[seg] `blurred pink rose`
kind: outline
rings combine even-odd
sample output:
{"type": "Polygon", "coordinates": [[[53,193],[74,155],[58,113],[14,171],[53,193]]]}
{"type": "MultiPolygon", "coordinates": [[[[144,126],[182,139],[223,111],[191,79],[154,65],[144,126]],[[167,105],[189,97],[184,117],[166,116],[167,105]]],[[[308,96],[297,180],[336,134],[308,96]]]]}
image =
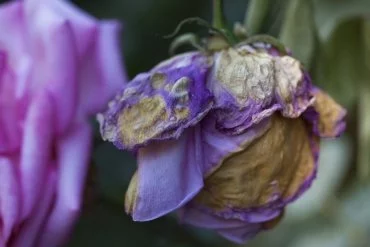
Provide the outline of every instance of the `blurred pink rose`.
{"type": "Polygon", "coordinates": [[[119,23],[108,21],[100,22],[65,1],[57,0],[25,0],[12,2],[0,6],[0,173],[0,246],[42,246],[51,247],[60,245],[67,238],[80,210],[83,187],[90,155],[91,131],[87,118],[101,109],[124,82],[126,77],[122,69],[118,40],[119,23]]]}

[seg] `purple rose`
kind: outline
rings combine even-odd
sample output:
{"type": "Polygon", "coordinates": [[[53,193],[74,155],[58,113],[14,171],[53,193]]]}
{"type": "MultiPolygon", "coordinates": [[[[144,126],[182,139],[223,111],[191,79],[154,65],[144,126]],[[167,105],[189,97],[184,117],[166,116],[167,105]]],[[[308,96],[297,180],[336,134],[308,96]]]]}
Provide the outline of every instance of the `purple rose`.
{"type": "Polygon", "coordinates": [[[58,246],[65,240],[79,213],[81,204],[84,181],[89,161],[91,138],[91,130],[89,126],[88,117],[100,110],[121,86],[125,78],[121,65],[118,38],[119,25],[115,22],[100,22],[67,2],[56,0],[25,0],[11,2],[0,6],[0,29],[2,34],[0,38],[0,199],[0,246],[58,246]]]}
{"type": "Polygon", "coordinates": [[[209,55],[196,52],[180,55],[160,64],[147,73],[140,74],[129,83],[111,103],[104,114],[99,115],[102,136],[120,148],[137,152],[138,170],[133,177],[126,195],[126,210],[137,221],[148,221],[178,209],[180,221],[215,230],[228,239],[240,243],[252,237],[261,230],[268,229],[277,224],[283,215],[285,206],[297,198],[309,188],[316,175],[320,137],[335,137],[343,132],[345,125],[343,121],[346,111],[337,104],[326,94],[311,84],[310,78],[299,61],[290,56],[280,54],[268,44],[253,44],[224,49],[209,55]]]}

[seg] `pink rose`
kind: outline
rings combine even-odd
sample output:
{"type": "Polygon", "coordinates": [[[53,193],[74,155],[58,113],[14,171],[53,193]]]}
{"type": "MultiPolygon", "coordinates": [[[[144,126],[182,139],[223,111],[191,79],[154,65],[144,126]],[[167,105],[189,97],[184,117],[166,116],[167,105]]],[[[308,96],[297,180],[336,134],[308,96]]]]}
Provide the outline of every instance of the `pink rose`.
{"type": "Polygon", "coordinates": [[[68,3],[60,0],[23,0],[0,5],[0,177],[0,246],[42,246],[51,247],[60,245],[66,239],[80,211],[83,187],[90,156],[91,132],[88,121],[89,117],[101,110],[114,93],[125,82],[126,76],[122,70],[118,39],[119,24],[111,21],[100,22],[68,3]]]}

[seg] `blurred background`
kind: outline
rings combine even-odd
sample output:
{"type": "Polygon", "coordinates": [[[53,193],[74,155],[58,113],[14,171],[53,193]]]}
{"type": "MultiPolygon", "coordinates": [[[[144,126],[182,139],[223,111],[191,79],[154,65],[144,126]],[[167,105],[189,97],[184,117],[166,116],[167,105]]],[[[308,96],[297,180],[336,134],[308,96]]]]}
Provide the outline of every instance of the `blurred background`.
{"type": "MultiPolygon", "coordinates": [[[[370,0],[225,0],[225,12],[231,28],[235,22],[246,22],[249,34],[266,33],[280,38],[284,44],[291,48],[295,57],[299,58],[311,72],[314,82],[329,92],[334,98],[348,109],[348,126],[345,135],[337,140],[328,140],[322,142],[318,177],[312,188],[301,198],[290,206],[281,224],[271,231],[262,233],[244,246],[259,247],[370,247],[370,49],[370,0]]],[[[111,144],[102,142],[96,132],[95,147],[83,214],[67,247],[95,246],[156,247],[169,247],[236,246],[222,239],[212,232],[181,225],[171,215],[151,222],[143,223],[135,223],[125,214],[123,203],[125,191],[136,166],[135,160],[130,154],[116,150],[111,144]]],[[[118,19],[124,22],[124,31],[122,35],[122,50],[130,79],[140,72],[148,70],[159,62],[169,57],[168,49],[171,41],[162,37],[172,32],[180,21],[188,17],[197,16],[210,21],[212,0],[75,0],[75,4],[99,18],[118,19]]],[[[205,31],[195,25],[187,25],[182,31],[205,31]]]]}

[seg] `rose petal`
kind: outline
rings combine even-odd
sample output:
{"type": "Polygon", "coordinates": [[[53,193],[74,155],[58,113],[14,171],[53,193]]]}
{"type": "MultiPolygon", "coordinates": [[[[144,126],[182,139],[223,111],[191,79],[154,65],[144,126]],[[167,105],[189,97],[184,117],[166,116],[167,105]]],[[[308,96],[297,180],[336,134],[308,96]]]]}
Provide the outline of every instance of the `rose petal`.
{"type": "Polygon", "coordinates": [[[18,164],[15,158],[12,159],[5,157],[0,156],[0,179],[1,183],[0,190],[0,229],[0,247],[2,242],[5,246],[11,234],[13,229],[19,222],[20,210],[21,202],[20,185],[18,180],[16,168],[18,164]]]}
{"type": "Polygon", "coordinates": [[[36,95],[31,105],[27,117],[24,124],[24,135],[20,160],[20,180],[22,184],[23,200],[22,217],[25,218],[30,215],[31,212],[35,206],[40,193],[44,185],[43,181],[45,177],[48,164],[51,157],[52,147],[52,136],[54,133],[54,112],[53,102],[48,92],[43,91],[36,95]]]}
{"type": "Polygon", "coordinates": [[[200,137],[199,128],[190,128],[177,140],[170,140],[152,144],[138,150],[138,173],[136,178],[130,183],[138,183],[135,185],[131,185],[137,189],[130,189],[127,195],[126,202],[126,209],[132,216],[135,221],[147,221],[157,218],[174,210],[182,206],[196,195],[203,186],[203,176],[201,167],[203,156],[200,147],[200,137]],[[134,192],[134,195],[129,194],[134,192]]]}
{"type": "Polygon", "coordinates": [[[327,94],[318,88],[313,88],[313,94],[315,98],[315,101],[312,107],[306,111],[304,115],[305,119],[313,125],[313,130],[316,135],[322,137],[330,138],[331,137],[337,137],[342,134],[345,129],[346,125],[344,119],[347,113],[345,109],[338,104],[327,94]]]}
{"type": "Polygon", "coordinates": [[[201,210],[191,205],[187,205],[179,209],[179,213],[180,221],[189,224],[199,227],[210,229],[223,229],[236,228],[245,226],[245,222],[238,220],[230,220],[208,213],[204,210],[201,210]]]}
{"type": "Polygon", "coordinates": [[[149,143],[154,140],[161,140],[178,138],[185,129],[199,122],[212,106],[212,98],[210,92],[206,89],[205,82],[209,66],[209,62],[206,57],[198,53],[187,53],[171,59],[159,65],[149,72],[141,74],[134,78],[115,99],[109,105],[109,109],[102,115],[100,115],[99,120],[101,124],[101,131],[103,138],[112,142],[119,148],[131,149],[136,149],[149,143]]]}
{"type": "Polygon", "coordinates": [[[86,114],[92,114],[105,109],[103,108],[108,102],[123,86],[127,80],[127,76],[123,70],[123,67],[119,42],[119,36],[121,28],[120,24],[118,22],[110,21],[102,21],[96,31],[96,41],[89,48],[88,53],[84,54],[83,61],[81,68],[82,72],[79,79],[80,91],[79,114],[81,116],[86,116],[86,114]],[[99,94],[99,98],[95,96],[99,94]]]}
{"type": "Polygon", "coordinates": [[[30,43],[31,57],[36,58],[33,62],[32,74],[30,80],[32,82],[29,87],[34,90],[40,90],[40,88],[47,88],[53,96],[55,100],[56,113],[58,112],[56,124],[56,129],[59,134],[65,130],[72,120],[76,110],[77,90],[77,51],[72,28],[70,22],[61,16],[54,13],[47,4],[42,1],[26,1],[25,5],[30,43]],[[43,73],[39,73],[39,68],[42,68],[43,73]]]}
{"type": "Polygon", "coordinates": [[[243,46],[236,48],[232,48],[222,51],[215,55],[215,63],[207,84],[208,87],[215,96],[215,105],[217,117],[217,128],[222,130],[230,134],[240,134],[248,128],[271,116],[274,112],[279,111],[285,116],[291,118],[297,118],[313,103],[310,93],[311,82],[304,72],[301,68],[301,64],[293,58],[288,56],[283,57],[270,55],[267,50],[254,50],[249,46],[243,46]]]}
{"type": "MultiPolygon", "coordinates": [[[[55,164],[50,164],[47,177],[44,183],[43,190],[39,199],[37,208],[32,216],[26,220],[26,222],[17,234],[15,239],[11,246],[14,247],[29,247],[38,246],[38,239],[41,232],[42,234],[42,228],[49,211],[52,204],[55,193],[56,172],[50,168],[55,164]]],[[[55,243],[49,246],[57,246],[55,243]]]]}
{"type": "Polygon", "coordinates": [[[308,188],[315,176],[317,156],[315,157],[309,133],[302,119],[287,119],[275,114],[272,118],[271,128],[262,136],[245,147],[244,151],[232,154],[222,161],[222,165],[205,180],[205,187],[194,200],[196,204],[210,209],[214,214],[227,219],[232,218],[250,222],[266,221],[279,215],[285,205],[295,199],[308,188]]]}
{"type": "Polygon", "coordinates": [[[58,145],[58,169],[56,201],[48,219],[42,234],[39,246],[54,246],[63,242],[67,237],[80,212],[83,194],[83,188],[85,181],[90,154],[91,132],[90,126],[86,123],[79,126],[75,126],[72,128],[70,133],[61,140],[58,145]]]}
{"type": "Polygon", "coordinates": [[[218,233],[225,238],[233,242],[240,244],[242,244],[254,237],[257,233],[261,231],[261,225],[259,224],[248,224],[243,227],[230,229],[218,230],[218,233]]]}

